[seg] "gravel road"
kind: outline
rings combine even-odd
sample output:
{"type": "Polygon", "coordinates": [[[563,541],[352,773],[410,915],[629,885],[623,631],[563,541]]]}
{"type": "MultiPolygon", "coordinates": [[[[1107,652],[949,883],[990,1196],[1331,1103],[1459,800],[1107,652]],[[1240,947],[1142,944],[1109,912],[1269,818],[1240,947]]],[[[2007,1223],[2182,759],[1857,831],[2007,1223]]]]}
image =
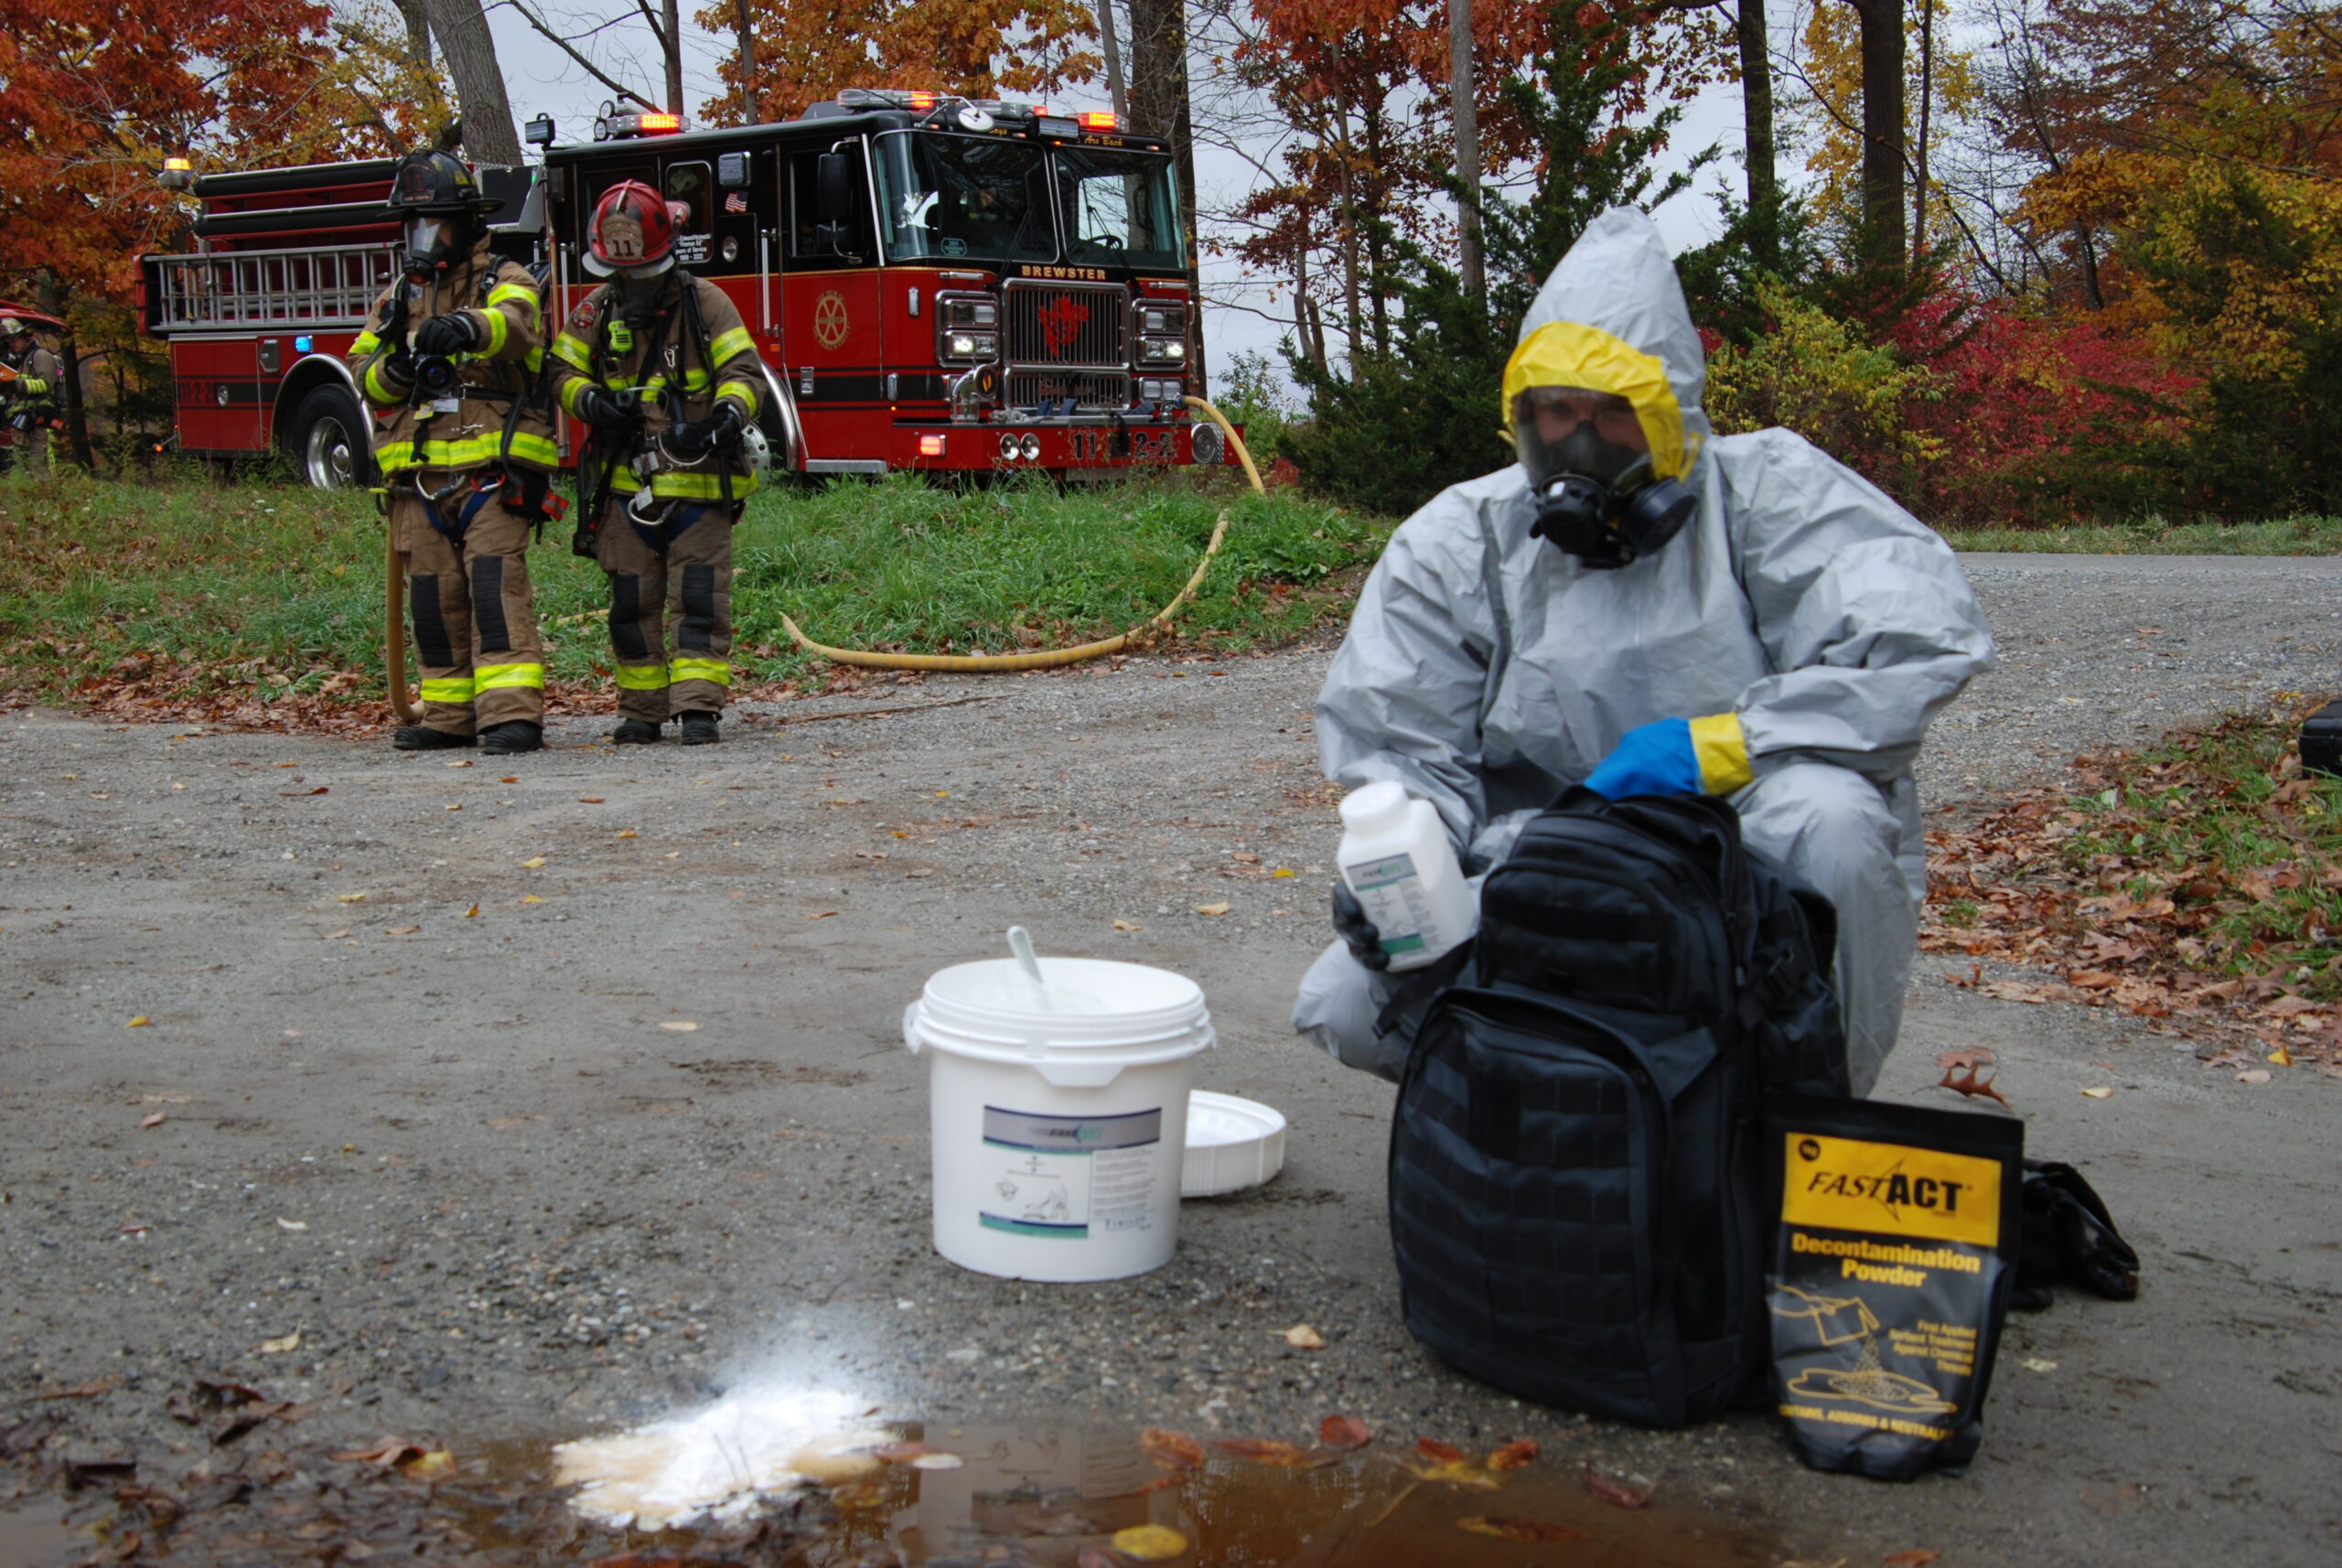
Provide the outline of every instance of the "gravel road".
{"type": "MultiPolygon", "coordinates": [[[[850,1388],[891,1411],[947,1421],[1095,1419],[1299,1439],[1329,1410],[1461,1443],[1522,1434],[1657,1477],[1666,1498],[1735,1514],[1817,1561],[1930,1546],[1956,1563],[2331,1563],[2342,1545],[2331,1480],[2342,1444],[2342,1226],[2332,1207],[2334,1080],[2240,1086],[2132,1021],[1994,1001],[1941,986],[1926,961],[1884,1093],[1923,1100],[1947,1046],[1993,1044],[2037,1152],[2083,1161],[2150,1262],[2147,1294],[2129,1307],[2072,1298],[2011,1326],[1982,1459],[1967,1477],[1886,1488],[1804,1473],[1761,1416],[1651,1435],[1528,1409],[1439,1369],[1399,1326],[1381,1210],[1389,1090],[1298,1047],[1284,1024],[1294,982],[1320,944],[1333,822],[1307,714],[1328,649],[981,681],[932,678],[752,709],[718,750],[609,749],[600,723],[556,722],[544,755],[467,760],[299,736],[99,725],[48,711],[0,714],[0,1427],[41,1393],[117,1378],[95,1396],[39,1405],[64,1422],[52,1443],[134,1450],[154,1475],[200,1458],[165,1405],[194,1378],[228,1377],[318,1406],[306,1434],[334,1443],[424,1434],[458,1448],[601,1433],[765,1380],[850,1388]],[[959,1272],[927,1247],[925,1068],[901,1047],[899,1014],[934,968],[999,952],[1013,921],[1047,950],[1152,962],[1201,981],[1221,1036],[1198,1084],[1276,1104],[1293,1122],[1287,1171],[1263,1190],[1187,1207],[1178,1258],[1157,1274],[1107,1285],[1032,1286],[959,1272]],[[1295,1351],[1281,1332],[1305,1321],[1329,1344],[1295,1351]]],[[[2342,560],[1969,556],[2003,659],[1939,725],[1919,768],[1933,810],[2053,773],[2079,749],[2342,682],[2342,560]]]]}

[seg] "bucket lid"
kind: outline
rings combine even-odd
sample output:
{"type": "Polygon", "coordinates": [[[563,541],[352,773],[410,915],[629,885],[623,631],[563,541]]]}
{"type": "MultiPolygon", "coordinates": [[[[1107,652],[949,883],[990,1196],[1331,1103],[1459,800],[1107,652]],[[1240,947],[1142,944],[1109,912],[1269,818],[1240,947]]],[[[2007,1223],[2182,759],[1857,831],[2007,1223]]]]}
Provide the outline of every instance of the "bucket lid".
{"type": "Polygon", "coordinates": [[[1198,1090],[1189,1093],[1182,1185],[1182,1197],[1195,1197],[1215,1196],[1260,1185],[1277,1176],[1284,1163],[1286,1120],[1271,1106],[1236,1096],[1198,1090]]]}

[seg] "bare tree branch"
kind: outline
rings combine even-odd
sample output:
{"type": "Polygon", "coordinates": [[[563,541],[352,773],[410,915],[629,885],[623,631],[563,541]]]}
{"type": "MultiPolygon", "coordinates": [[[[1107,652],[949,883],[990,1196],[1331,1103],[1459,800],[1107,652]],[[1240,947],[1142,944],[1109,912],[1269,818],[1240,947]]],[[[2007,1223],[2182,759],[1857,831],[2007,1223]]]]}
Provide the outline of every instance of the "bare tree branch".
{"type": "Polygon", "coordinates": [[[495,0],[489,9],[510,7],[519,13],[535,31],[560,48],[590,75],[619,97],[631,101],[646,108],[657,108],[650,100],[610,76],[574,46],[567,38],[557,32],[521,0],[495,0]]]}

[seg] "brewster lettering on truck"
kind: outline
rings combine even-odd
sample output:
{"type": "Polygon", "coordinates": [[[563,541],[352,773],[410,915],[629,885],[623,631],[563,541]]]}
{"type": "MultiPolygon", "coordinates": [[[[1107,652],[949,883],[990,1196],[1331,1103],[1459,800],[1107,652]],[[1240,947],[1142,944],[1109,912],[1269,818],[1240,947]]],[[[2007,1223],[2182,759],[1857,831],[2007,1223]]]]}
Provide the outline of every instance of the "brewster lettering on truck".
{"type": "MultiPolygon", "coordinates": [[[[778,465],[809,475],[1086,469],[1232,462],[1219,426],[1189,415],[1187,370],[1199,332],[1184,215],[1166,144],[1120,129],[1113,116],[917,92],[853,89],[784,124],[688,131],[678,115],[605,106],[590,141],[557,144],[550,120],[532,121],[527,139],[544,149],[542,167],[476,169],[484,190],[501,201],[489,221],[496,248],[541,277],[548,322],[566,321],[596,282],[579,264],[586,223],[602,191],[630,178],[661,192],[675,220],[678,263],[729,294],[755,338],[768,383],[759,415],[778,465]]],[[[332,489],[372,481],[372,427],[341,360],[370,305],[398,270],[397,225],[384,205],[394,159],[197,175],[175,168],[165,178],[199,201],[195,252],[141,258],[147,328],[169,343],[177,398],[177,443],[187,452],[225,459],[283,452],[311,483],[332,489]]],[[[578,442],[563,429],[565,462],[578,442]]]]}

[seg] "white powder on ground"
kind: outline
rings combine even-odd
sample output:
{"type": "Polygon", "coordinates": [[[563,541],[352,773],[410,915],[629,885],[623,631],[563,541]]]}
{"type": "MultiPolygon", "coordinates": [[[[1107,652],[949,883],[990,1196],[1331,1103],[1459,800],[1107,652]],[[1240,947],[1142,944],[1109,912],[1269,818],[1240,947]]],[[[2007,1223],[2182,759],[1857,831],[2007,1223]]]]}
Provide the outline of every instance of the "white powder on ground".
{"type": "Polygon", "coordinates": [[[656,1530],[672,1524],[744,1517],[763,1496],[812,1485],[834,1485],[875,1470],[880,1462],[864,1449],[895,1441],[892,1434],[861,1427],[871,1401],[838,1391],[799,1391],[739,1394],[700,1412],[613,1435],[563,1444],[554,1449],[553,1484],[581,1487],[571,1506],[599,1523],[656,1530]]]}

